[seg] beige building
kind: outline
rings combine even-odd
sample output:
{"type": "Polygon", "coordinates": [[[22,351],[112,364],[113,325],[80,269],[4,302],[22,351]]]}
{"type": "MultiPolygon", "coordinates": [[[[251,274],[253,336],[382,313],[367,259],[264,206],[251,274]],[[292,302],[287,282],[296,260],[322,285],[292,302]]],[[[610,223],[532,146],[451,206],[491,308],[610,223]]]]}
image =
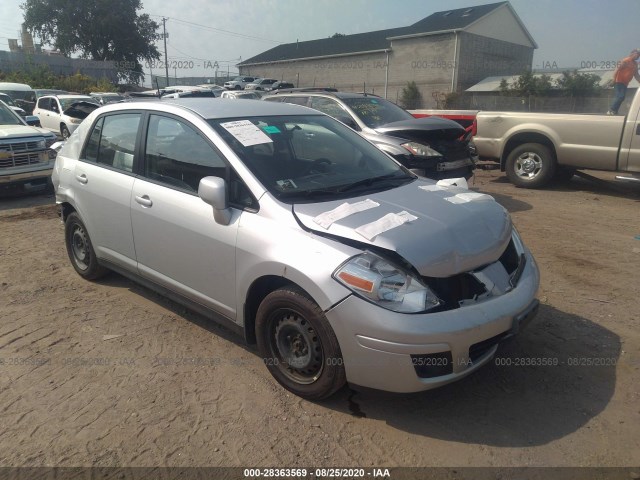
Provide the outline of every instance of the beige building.
{"type": "Polygon", "coordinates": [[[520,74],[531,67],[536,44],[509,2],[496,3],[434,13],[410,26],[378,31],[280,45],[244,61],[238,65],[241,74],[273,78],[289,81],[301,87],[327,86],[346,91],[364,91],[376,93],[395,101],[409,81],[415,81],[422,95],[424,107],[435,107],[449,92],[461,92],[489,76],[520,74]]]}

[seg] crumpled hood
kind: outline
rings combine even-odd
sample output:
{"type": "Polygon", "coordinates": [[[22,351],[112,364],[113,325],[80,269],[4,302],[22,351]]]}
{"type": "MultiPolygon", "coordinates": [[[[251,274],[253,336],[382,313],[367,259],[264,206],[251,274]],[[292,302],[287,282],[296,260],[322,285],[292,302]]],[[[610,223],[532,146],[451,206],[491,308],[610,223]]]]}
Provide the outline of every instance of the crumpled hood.
{"type": "Polygon", "coordinates": [[[451,120],[438,117],[426,117],[422,118],[410,119],[389,123],[376,128],[376,132],[383,134],[404,138],[409,140],[424,141],[432,140],[436,139],[441,140],[453,140],[459,137],[465,133],[464,127],[451,120]]]}
{"type": "Polygon", "coordinates": [[[70,105],[63,113],[68,116],[81,119],[85,118],[96,109],[100,107],[100,105],[91,102],[85,101],[78,101],[70,105]]]}
{"type": "Polygon", "coordinates": [[[345,200],[307,204],[294,204],[293,209],[294,215],[308,229],[358,241],[396,252],[415,267],[421,275],[441,278],[476,269],[498,260],[511,240],[512,223],[508,212],[491,197],[457,187],[440,187],[429,181],[418,180],[401,187],[345,200]],[[370,240],[356,232],[357,228],[377,220],[389,213],[396,214],[405,211],[418,218],[379,234],[370,240]],[[326,230],[313,220],[319,215],[332,210],[346,202],[351,204],[369,199],[380,205],[354,214],[333,223],[326,230]],[[434,191],[426,191],[419,187],[426,187],[434,191]]]}

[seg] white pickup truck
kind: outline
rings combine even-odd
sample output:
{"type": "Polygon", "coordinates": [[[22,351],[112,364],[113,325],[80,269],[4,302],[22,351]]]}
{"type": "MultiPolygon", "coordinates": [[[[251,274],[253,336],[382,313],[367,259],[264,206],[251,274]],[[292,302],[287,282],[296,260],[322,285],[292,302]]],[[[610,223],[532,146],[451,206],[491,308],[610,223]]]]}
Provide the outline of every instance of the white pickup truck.
{"type": "Polygon", "coordinates": [[[578,169],[588,169],[621,172],[617,179],[640,182],[640,91],[635,95],[627,116],[506,112],[479,112],[476,117],[477,133],[473,139],[480,159],[497,161],[512,183],[519,187],[532,188],[543,187],[553,181],[571,178],[578,169]]]}
{"type": "Polygon", "coordinates": [[[56,154],[50,148],[56,141],[56,135],[43,129],[30,126],[19,116],[4,103],[0,101],[0,190],[10,187],[20,187],[26,191],[43,189],[49,184],[56,154]]]}

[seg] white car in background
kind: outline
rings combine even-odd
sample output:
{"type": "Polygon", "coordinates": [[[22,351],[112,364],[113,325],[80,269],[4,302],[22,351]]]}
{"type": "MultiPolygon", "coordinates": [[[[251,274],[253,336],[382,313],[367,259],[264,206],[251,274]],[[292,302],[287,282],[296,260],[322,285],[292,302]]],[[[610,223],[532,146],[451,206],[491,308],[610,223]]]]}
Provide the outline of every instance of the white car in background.
{"type": "Polygon", "coordinates": [[[239,76],[231,80],[224,83],[224,88],[230,90],[243,90],[246,85],[256,80],[256,77],[248,76],[239,76]]]}
{"type": "Polygon", "coordinates": [[[245,86],[245,90],[249,90],[268,91],[270,90],[272,85],[278,81],[276,79],[266,78],[258,78],[253,81],[255,82],[250,83],[245,86]]]}
{"type": "Polygon", "coordinates": [[[94,110],[101,106],[96,99],[90,96],[68,94],[70,95],[61,95],[43,96],[39,98],[33,113],[39,118],[42,127],[55,133],[60,135],[66,140],[82,121],[85,118],[94,110]]]}
{"type": "Polygon", "coordinates": [[[254,91],[223,91],[219,98],[234,99],[249,99],[260,100],[262,95],[254,91]]]}

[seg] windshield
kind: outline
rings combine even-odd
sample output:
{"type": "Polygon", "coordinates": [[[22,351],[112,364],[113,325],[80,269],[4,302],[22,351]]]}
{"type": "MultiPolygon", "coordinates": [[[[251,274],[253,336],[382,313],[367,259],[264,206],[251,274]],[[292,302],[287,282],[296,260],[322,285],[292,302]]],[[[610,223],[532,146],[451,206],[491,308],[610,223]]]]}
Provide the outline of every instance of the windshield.
{"type": "Polygon", "coordinates": [[[278,116],[208,120],[212,126],[271,194],[285,203],[325,201],[352,197],[357,194],[388,189],[414,180],[415,176],[400,166],[389,157],[343,124],[327,116],[316,115],[278,116]]]}
{"type": "Polygon", "coordinates": [[[0,94],[0,100],[1,100],[10,106],[16,106],[12,99],[9,95],[4,94],[0,94]]]}
{"type": "Polygon", "coordinates": [[[8,107],[0,102],[0,125],[24,125],[21,119],[8,107]]]}
{"type": "Polygon", "coordinates": [[[10,96],[14,100],[20,100],[33,101],[35,96],[33,90],[2,90],[2,92],[10,96]]]}
{"type": "Polygon", "coordinates": [[[86,96],[88,97],[61,98],[59,98],[63,111],[67,110],[70,107],[75,103],[84,101],[89,102],[94,104],[98,104],[95,98],[86,96]]]}
{"type": "Polygon", "coordinates": [[[396,105],[384,99],[376,97],[356,97],[352,98],[344,98],[343,100],[369,128],[376,128],[386,124],[398,121],[414,119],[412,115],[396,105]]]}

